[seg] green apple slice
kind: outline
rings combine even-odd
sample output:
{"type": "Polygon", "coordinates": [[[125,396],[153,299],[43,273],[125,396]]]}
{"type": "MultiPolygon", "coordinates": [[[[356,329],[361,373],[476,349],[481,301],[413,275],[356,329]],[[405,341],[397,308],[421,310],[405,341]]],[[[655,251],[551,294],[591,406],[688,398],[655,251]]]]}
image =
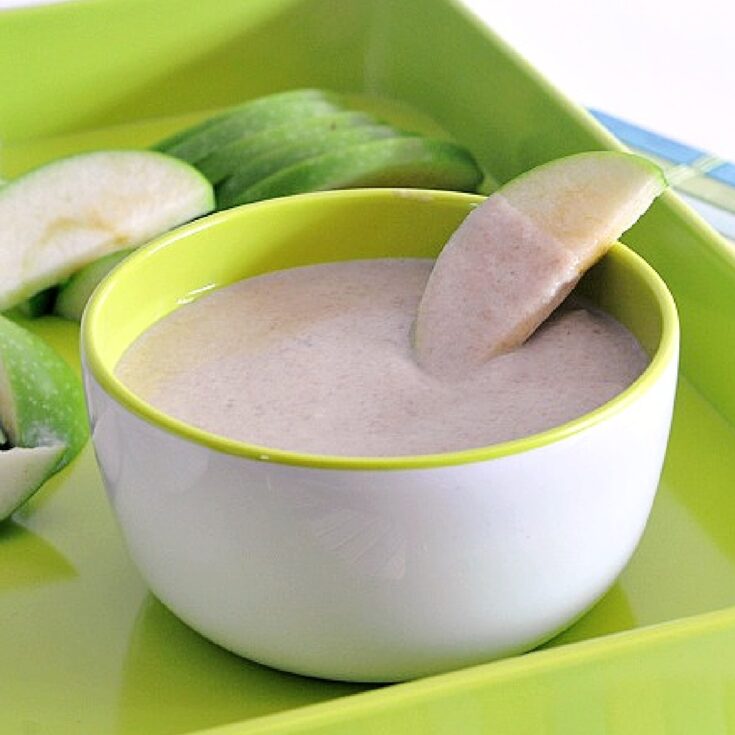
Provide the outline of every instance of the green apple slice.
{"type": "Polygon", "coordinates": [[[239,203],[244,203],[305,192],[362,187],[384,186],[471,191],[481,182],[482,174],[472,156],[465,148],[449,141],[419,137],[406,136],[384,139],[338,149],[332,152],[306,160],[284,169],[258,182],[243,193],[239,203]]]}
{"type": "Polygon", "coordinates": [[[405,137],[409,135],[386,125],[364,125],[349,129],[335,130],[315,137],[309,140],[303,139],[281,147],[253,158],[250,162],[243,165],[216,189],[216,197],[219,210],[234,206],[246,201],[246,193],[251,186],[283,169],[288,168],[308,159],[339,149],[386,138],[405,137]]]}
{"type": "Polygon", "coordinates": [[[250,163],[253,159],[284,146],[300,144],[306,148],[315,140],[323,140],[325,136],[357,126],[377,124],[376,120],[368,114],[360,112],[341,112],[333,114],[312,117],[279,125],[240,139],[219,149],[196,164],[197,168],[215,185],[250,163]]]}
{"type": "Polygon", "coordinates": [[[27,448],[64,445],[65,449],[58,468],[68,463],[78,452],[86,442],[88,431],[84,398],[80,380],[69,365],[42,339],[5,317],[0,317],[0,423],[12,446],[27,448]]]}
{"type": "Polygon", "coordinates": [[[259,110],[258,114],[263,114],[269,126],[273,122],[268,108],[293,105],[332,98],[333,94],[319,89],[297,89],[280,92],[252,99],[206,118],[197,124],[181,130],[155,144],[151,149],[163,152],[168,152],[189,138],[196,136],[214,126],[231,115],[238,115],[246,113],[250,115],[254,114],[253,109],[259,110]]]}
{"type": "Polygon", "coordinates": [[[420,303],[413,335],[418,362],[428,371],[439,376],[458,377],[496,355],[513,349],[526,340],[572,290],[583,273],[641,216],[667,185],[660,169],[643,157],[617,152],[590,152],[559,159],[534,169],[509,182],[474,210],[453,234],[439,255],[420,303]]]}
{"type": "Polygon", "coordinates": [[[150,151],[106,151],[82,154],[50,163],[19,178],[0,190],[0,311],[9,308],[46,287],[59,283],[81,267],[109,252],[138,245],[176,226],[213,210],[214,196],[211,185],[200,172],[178,159],[150,151]]]}
{"type": "Polygon", "coordinates": [[[29,448],[14,447],[0,451],[0,522],[8,517],[37,491],[44,482],[54,473],[60,457],[64,450],[64,445],[29,448]]]}
{"type": "Polygon", "coordinates": [[[265,96],[245,103],[207,120],[157,144],[155,149],[180,158],[191,163],[197,163],[221,148],[241,138],[290,121],[343,111],[339,97],[331,93],[315,89],[301,89],[265,96]]]}
{"type": "Polygon", "coordinates": [[[96,287],[115,266],[134,252],[135,248],[115,251],[89,264],[76,273],[65,283],[60,288],[53,309],[55,314],[64,318],[74,321],[80,321],[86,304],[96,287]]]}
{"type": "Polygon", "coordinates": [[[83,447],[88,437],[88,426],[81,382],[68,364],[40,338],[4,317],[0,317],[0,423],[10,448],[0,450],[0,519],[6,517],[49,477],[70,462],[83,447]]]}

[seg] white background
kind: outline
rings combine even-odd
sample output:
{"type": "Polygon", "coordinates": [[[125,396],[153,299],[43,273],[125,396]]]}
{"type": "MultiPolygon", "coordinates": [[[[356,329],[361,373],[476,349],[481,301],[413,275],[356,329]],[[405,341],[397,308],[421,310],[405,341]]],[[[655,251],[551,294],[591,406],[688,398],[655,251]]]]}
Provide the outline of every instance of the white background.
{"type": "Polygon", "coordinates": [[[605,3],[594,0],[463,0],[467,5],[570,98],[650,129],[735,161],[735,2],[731,0],[611,0],[605,3]]]}
{"type": "MultiPolygon", "coordinates": [[[[465,4],[547,76],[555,85],[573,99],[729,159],[735,161],[735,2],[731,0],[613,0],[603,3],[598,0],[463,0],[465,4]]],[[[0,0],[0,8],[43,3],[48,0],[0,0]]]]}

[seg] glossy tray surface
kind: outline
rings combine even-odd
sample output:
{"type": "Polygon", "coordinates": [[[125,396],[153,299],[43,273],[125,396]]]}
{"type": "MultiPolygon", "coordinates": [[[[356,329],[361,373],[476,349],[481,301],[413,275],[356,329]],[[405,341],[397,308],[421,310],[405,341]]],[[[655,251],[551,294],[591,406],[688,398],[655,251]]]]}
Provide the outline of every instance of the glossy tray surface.
{"type": "MultiPolygon", "coordinates": [[[[539,652],[412,683],[376,688],[319,681],[280,673],[232,656],[190,631],[149,594],[128,559],[108,507],[91,448],[0,528],[0,733],[193,733],[213,729],[223,733],[455,732],[552,733],[726,733],[735,720],[735,546],[732,521],[735,516],[735,433],[730,422],[735,418],[735,261],[725,242],[668,194],[625,239],[660,271],[676,296],[682,323],[682,377],[664,477],[643,542],[617,584],[593,610],[539,652]]],[[[301,86],[323,86],[354,94],[357,99],[394,98],[385,114],[428,128],[440,126],[468,144],[497,181],[561,154],[617,144],[583,112],[567,103],[506,47],[457,6],[445,0],[220,0],[216,4],[182,0],[80,0],[61,5],[0,13],[0,83],[4,91],[0,124],[0,177],[8,178],[55,156],[91,148],[144,146],[209,111],[268,91],[301,86]]],[[[77,328],[46,317],[32,326],[76,362],[77,328]]]]}

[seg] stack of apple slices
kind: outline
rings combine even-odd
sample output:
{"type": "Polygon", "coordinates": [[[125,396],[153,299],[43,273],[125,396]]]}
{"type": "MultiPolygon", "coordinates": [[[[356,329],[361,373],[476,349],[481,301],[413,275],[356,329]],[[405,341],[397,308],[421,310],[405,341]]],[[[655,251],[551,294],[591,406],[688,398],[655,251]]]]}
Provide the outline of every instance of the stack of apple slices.
{"type": "MultiPolygon", "coordinates": [[[[196,169],[173,157],[146,151],[106,151],[79,155],[48,164],[5,185],[0,194],[0,311],[24,305],[27,314],[34,315],[50,307],[50,289],[71,276],[57,298],[57,309],[77,319],[92,288],[107,270],[138,245],[167,230],[214,209],[213,187],[196,169]]],[[[0,522],[26,500],[47,478],[69,463],[84,445],[88,432],[81,382],[71,368],[46,343],[6,317],[0,317],[0,522]]]]}
{"type": "Polygon", "coordinates": [[[467,149],[450,140],[427,137],[396,128],[366,113],[350,110],[344,100],[333,93],[315,89],[298,89],[259,98],[222,113],[159,143],[156,149],[193,164],[215,185],[219,209],[286,195],[331,189],[385,186],[474,191],[482,180],[482,172],[467,149]]]}

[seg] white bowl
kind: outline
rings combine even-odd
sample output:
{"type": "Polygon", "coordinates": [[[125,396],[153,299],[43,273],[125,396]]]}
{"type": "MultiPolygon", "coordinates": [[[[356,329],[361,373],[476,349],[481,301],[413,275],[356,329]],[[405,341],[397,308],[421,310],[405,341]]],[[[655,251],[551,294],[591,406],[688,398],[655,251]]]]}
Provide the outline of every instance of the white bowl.
{"type": "Polygon", "coordinates": [[[243,656],[288,671],[343,680],[394,681],[442,671],[528,650],[570,624],[608,589],[633,553],[644,529],[660,475],[670,424],[677,372],[678,328],[673,301],[659,277],[637,256],[618,244],[580,287],[634,331],[653,359],[635,384],[597,411],[543,434],[487,448],[427,457],[356,459],[302,455],[257,447],[216,437],[160,414],[128,391],[112,374],[119,355],[139,333],[191,293],[211,283],[222,284],[269,269],[334,259],[349,232],[363,234],[344,256],[433,255],[478,198],[466,194],[379,191],[329,193],[277,200],[218,214],[168,235],[126,261],[97,291],[86,313],[83,328],[84,371],[95,447],[111,502],[132,558],[155,594],[186,623],[210,639],[243,656]]]}

